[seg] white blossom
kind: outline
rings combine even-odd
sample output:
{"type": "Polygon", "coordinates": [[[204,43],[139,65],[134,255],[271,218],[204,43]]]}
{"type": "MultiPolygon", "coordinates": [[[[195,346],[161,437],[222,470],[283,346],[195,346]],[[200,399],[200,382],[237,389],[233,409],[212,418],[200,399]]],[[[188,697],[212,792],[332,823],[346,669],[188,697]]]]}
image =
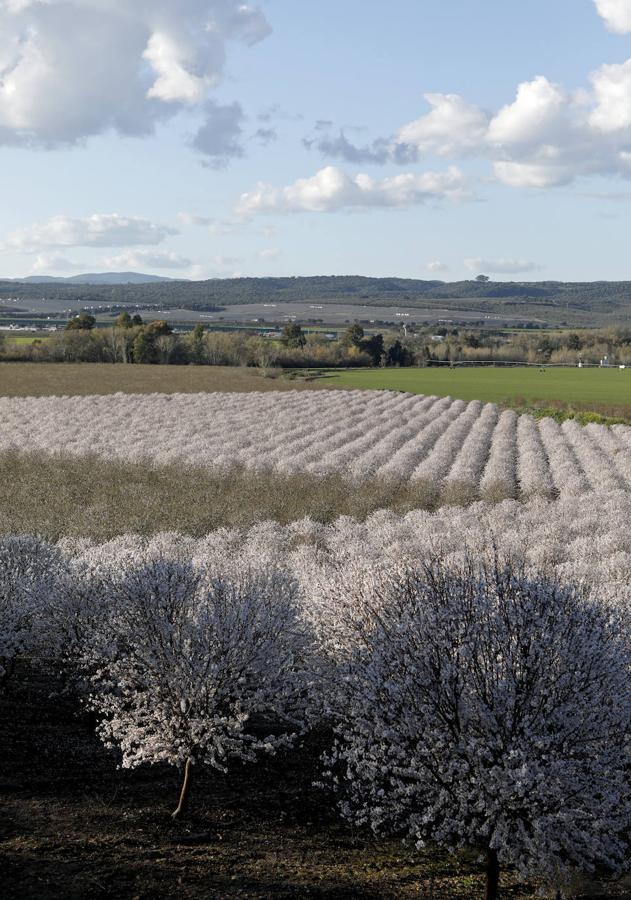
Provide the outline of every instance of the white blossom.
{"type": "Polygon", "coordinates": [[[498,564],[494,568],[468,562],[454,571],[434,563],[416,570],[397,569],[350,594],[343,608],[355,637],[355,651],[340,665],[335,702],[338,737],[329,761],[329,776],[339,795],[342,814],[361,825],[369,824],[377,834],[396,834],[449,847],[470,847],[497,854],[500,863],[514,865],[523,875],[546,874],[558,883],[563,871],[590,871],[597,865],[615,869],[625,860],[625,832],[631,817],[631,650],[623,616],[615,609],[541,577],[530,579],[498,564]]]}
{"type": "Polygon", "coordinates": [[[482,497],[493,500],[534,495],[571,494],[631,487],[631,429],[624,426],[583,428],[571,420],[561,427],[551,418],[537,423],[530,417],[499,410],[496,405],[386,391],[335,390],[229,394],[117,395],[82,397],[0,398],[0,450],[25,448],[47,454],[60,453],[158,465],[179,464],[225,473],[235,466],[287,474],[340,475],[357,483],[372,478],[422,482],[446,501],[482,497]]]}

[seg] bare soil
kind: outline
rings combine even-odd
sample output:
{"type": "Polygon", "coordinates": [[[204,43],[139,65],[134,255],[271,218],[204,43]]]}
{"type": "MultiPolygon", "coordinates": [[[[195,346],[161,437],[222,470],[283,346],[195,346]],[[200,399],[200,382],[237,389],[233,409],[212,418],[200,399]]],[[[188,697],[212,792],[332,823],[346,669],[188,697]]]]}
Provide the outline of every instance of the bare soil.
{"type": "MultiPolygon", "coordinates": [[[[21,665],[0,700],[0,894],[4,900],[76,900],[104,897],[113,900],[151,900],[162,898],[322,898],[340,900],[355,898],[472,898],[484,896],[481,866],[473,855],[451,856],[441,851],[418,852],[395,841],[377,842],[368,834],[351,831],[338,817],[330,798],[312,785],[318,776],[318,757],[328,737],[313,736],[302,749],[233,770],[229,776],[196,772],[190,815],[178,825],[169,817],[178,796],[178,774],[168,768],[148,767],[131,772],[118,770],[116,754],[106,751],[95,737],[90,722],[70,697],[59,697],[60,684],[50,675],[35,673],[21,665]]],[[[518,885],[510,874],[504,879],[502,898],[535,898],[533,886],[518,885]]]]}

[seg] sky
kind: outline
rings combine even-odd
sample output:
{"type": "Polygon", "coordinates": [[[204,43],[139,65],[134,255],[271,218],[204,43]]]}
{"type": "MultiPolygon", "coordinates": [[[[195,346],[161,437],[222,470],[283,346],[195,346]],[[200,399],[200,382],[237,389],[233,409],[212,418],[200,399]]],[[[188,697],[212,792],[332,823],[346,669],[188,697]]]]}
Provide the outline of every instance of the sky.
{"type": "Polygon", "coordinates": [[[350,274],[452,280],[486,274],[496,280],[631,280],[631,0],[389,0],[263,0],[258,4],[221,0],[0,0],[0,276],[67,275],[90,271],[141,271],[181,278],[350,274]]]}

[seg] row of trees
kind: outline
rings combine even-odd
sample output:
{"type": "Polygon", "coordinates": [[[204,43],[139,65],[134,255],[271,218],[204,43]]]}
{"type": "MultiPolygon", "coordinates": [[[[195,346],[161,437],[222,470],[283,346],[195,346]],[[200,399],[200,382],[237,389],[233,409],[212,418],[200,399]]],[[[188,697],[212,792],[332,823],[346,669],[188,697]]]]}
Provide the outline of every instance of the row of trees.
{"type": "Polygon", "coordinates": [[[182,770],[182,788],[174,817],[185,814],[194,770],[205,765],[225,772],[237,759],[254,763],[259,756],[296,743],[299,736],[315,726],[332,728],[332,746],[323,759],[323,784],[334,793],[343,817],[380,835],[398,835],[416,842],[477,849],[487,856],[487,899],[497,898],[500,867],[508,865],[560,888],[577,871],[615,870],[624,863],[631,812],[631,702],[628,618],[620,610],[542,576],[532,578],[501,559],[469,560],[456,569],[435,561],[425,566],[375,568],[348,564],[331,572],[306,601],[295,579],[276,565],[223,566],[213,559],[194,560],[185,554],[130,559],[113,546],[108,553],[74,557],[33,539],[11,538],[0,543],[0,671],[6,684],[16,655],[29,655],[63,670],[78,699],[98,716],[98,733],[106,746],[118,748],[124,768],[163,761],[182,770]]]}
{"type": "Polygon", "coordinates": [[[541,335],[524,331],[508,334],[456,329],[438,329],[434,336],[418,335],[403,342],[409,348],[415,360],[414,364],[429,365],[442,363],[489,361],[513,363],[575,365],[579,362],[598,365],[604,357],[618,364],[631,365],[631,328],[610,328],[601,330],[565,331],[541,335]]]}
{"type": "Polygon", "coordinates": [[[84,313],[70,320],[64,331],[55,333],[44,340],[36,339],[30,344],[11,345],[7,340],[0,348],[4,358],[62,362],[113,362],[151,364],[237,365],[263,368],[368,366],[413,364],[414,358],[396,339],[386,343],[380,334],[366,337],[361,326],[351,326],[341,340],[331,340],[318,333],[305,334],[299,324],[286,325],[278,340],[242,331],[224,332],[207,332],[202,324],[197,324],[192,331],[185,334],[176,334],[167,322],[159,320],[144,324],[139,315],[120,314],[112,328],[96,329],[94,316],[84,313]]]}
{"type": "Polygon", "coordinates": [[[95,318],[86,312],[70,320],[64,331],[45,339],[17,345],[0,338],[0,352],[5,358],[44,361],[132,362],[156,364],[237,365],[261,367],[430,366],[460,363],[515,363],[577,365],[580,360],[586,364],[599,364],[605,357],[613,364],[631,365],[631,329],[615,328],[594,331],[562,332],[541,335],[523,331],[512,334],[446,328],[403,334],[366,334],[360,324],[350,324],[338,340],[332,340],[319,332],[306,333],[297,322],[285,325],[278,340],[242,331],[206,332],[202,323],[186,334],[176,334],[166,321],[155,321],[145,324],[140,316],[122,312],[111,328],[97,329],[95,318]]]}

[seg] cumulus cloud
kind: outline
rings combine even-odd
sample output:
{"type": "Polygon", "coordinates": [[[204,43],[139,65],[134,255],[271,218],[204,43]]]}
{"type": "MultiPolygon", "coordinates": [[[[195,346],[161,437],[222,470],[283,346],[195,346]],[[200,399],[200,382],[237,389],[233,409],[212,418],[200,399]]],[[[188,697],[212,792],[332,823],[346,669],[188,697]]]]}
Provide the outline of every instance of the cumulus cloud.
{"type": "Polygon", "coordinates": [[[598,132],[612,134],[626,130],[631,127],[631,59],[622,64],[603,65],[592,77],[592,81],[595,104],[589,119],[590,125],[598,132]]]}
{"type": "Polygon", "coordinates": [[[488,117],[481,109],[466,102],[462,97],[452,94],[428,93],[423,96],[431,107],[430,112],[404,126],[399,132],[395,143],[414,147],[423,155],[433,154],[447,157],[464,156],[476,150],[485,137],[488,126],[488,117]]]}
{"type": "Polygon", "coordinates": [[[594,0],[597,10],[610,30],[621,34],[631,32],[631,0],[594,0]]]}
{"type": "Polygon", "coordinates": [[[184,109],[204,105],[209,91],[222,80],[228,42],[233,40],[251,44],[265,37],[271,29],[258,7],[234,0],[98,0],[6,0],[0,4],[0,143],[48,147],[69,144],[111,129],[126,135],[151,134],[156,123],[184,109]]]}
{"type": "Polygon", "coordinates": [[[158,252],[141,250],[121,254],[116,256],[107,258],[102,261],[104,266],[111,270],[120,270],[124,271],[148,268],[155,269],[187,269],[191,267],[193,261],[173,252],[158,252]]]}
{"type": "Polygon", "coordinates": [[[469,258],[464,261],[465,267],[472,272],[479,273],[489,272],[495,274],[516,274],[533,272],[539,270],[541,266],[531,261],[522,259],[504,259],[492,260],[481,258],[469,258]]]}
{"type": "Polygon", "coordinates": [[[537,76],[534,80],[519,84],[514,102],[503,107],[490,121],[485,138],[493,144],[506,145],[528,145],[554,142],[562,128],[567,104],[567,97],[563,89],[542,76],[537,76]]]}
{"type": "Polygon", "coordinates": [[[491,161],[496,179],[510,187],[543,189],[572,183],[576,179],[587,175],[631,176],[631,60],[621,64],[604,65],[590,74],[590,89],[571,92],[541,75],[518,85],[514,100],[491,115],[453,95],[429,95],[431,111],[403,128],[395,138],[407,147],[414,145],[421,155],[433,155],[455,159],[474,157],[491,161]]]}
{"type": "Polygon", "coordinates": [[[470,197],[468,182],[463,173],[456,167],[450,167],[447,171],[417,174],[407,173],[377,181],[364,173],[353,177],[336,167],[329,166],[322,169],[310,178],[303,178],[283,188],[261,183],[254,192],[242,194],[238,209],[239,214],[249,214],[265,212],[295,212],[299,211],[332,212],[344,209],[384,207],[405,207],[443,199],[461,200],[470,197]]]}
{"type": "Polygon", "coordinates": [[[116,214],[96,215],[85,218],[73,218],[62,215],[56,216],[46,221],[15,231],[9,235],[4,245],[4,249],[28,252],[68,247],[126,247],[159,244],[171,235],[177,234],[176,230],[167,226],[155,224],[146,219],[138,217],[126,217],[116,214]]]}

